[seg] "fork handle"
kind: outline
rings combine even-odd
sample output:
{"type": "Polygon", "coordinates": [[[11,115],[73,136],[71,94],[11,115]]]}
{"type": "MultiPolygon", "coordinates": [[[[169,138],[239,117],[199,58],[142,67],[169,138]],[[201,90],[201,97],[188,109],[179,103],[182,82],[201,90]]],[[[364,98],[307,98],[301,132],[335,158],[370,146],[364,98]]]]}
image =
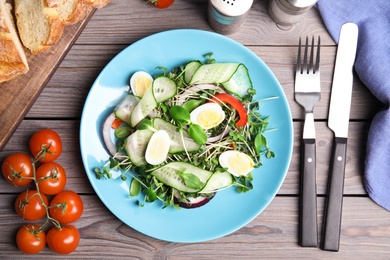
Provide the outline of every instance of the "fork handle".
{"type": "Polygon", "coordinates": [[[300,211],[301,221],[300,228],[301,240],[301,246],[306,247],[318,247],[317,222],[317,203],[316,180],[316,144],[315,139],[303,139],[302,152],[302,164],[301,187],[301,208],[300,206],[301,212],[300,211]]]}

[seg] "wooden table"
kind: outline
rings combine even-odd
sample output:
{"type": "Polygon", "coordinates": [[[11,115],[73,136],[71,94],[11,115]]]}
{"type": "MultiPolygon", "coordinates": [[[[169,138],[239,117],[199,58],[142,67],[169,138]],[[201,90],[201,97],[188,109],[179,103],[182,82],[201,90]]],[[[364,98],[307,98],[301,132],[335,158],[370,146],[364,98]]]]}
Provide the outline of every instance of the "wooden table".
{"type": "MultiPolygon", "coordinates": [[[[80,193],[86,207],[82,218],[75,223],[81,234],[80,244],[76,251],[64,258],[96,258],[179,259],[236,259],[240,257],[248,259],[271,258],[347,258],[384,259],[390,255],[390,213],[376,204],[367,197],[362,182],[367,134],[371,120],[381,105],[355,76],[352,104],[347,157],[340,251],[336,253],[324,251],[318,248],[303,248],[298,245],[298,227],[300,139],[302,132],[304,114],[302,108],[296,104],[293,97],[294,71],[298,38],[302,36],[320,35],[322,39],[321,76],[322,99],[315,109],[318,168],[317,178],[319,227],[321,227],[333,134],[327,127],[327,116],[336,49],[336,45],[329,35],[317,11],[313,9],[308,12],[305,18],[288,31],[280,30],[267,14],[267,1],[255,0],[246,23],[242,29],[229,37],[245,45],[262,59],[276,75],[286,94],[292,112],[295,136],[294,141],[294,151],[287,176],[275,199],[260,215],[246,226],[227,236],[207,242],[191,244],[171,243],[154,239],[137,232],[120,221],[101,202],[90,185],[82,165],[79,144],[79,126],[83,104],[93,82],[105,65],[119,52],[134,42],[154,33],[177,28],[192,28],[212,31],[206,20],[207,0],[178,0],[169,9],[161,10],[149,6],[142,0],[112,0],[110,4],[96,12],[17,129],[5,147],[0,153],[0,162],[11,153],[23,151],[28,153],[28,141],[32,133],[42,128],[52,128],[59,133],[63,141],[63,153],[57,161],[65,167],[68,175],[67,188],[80,193]]],[[[0,178],[0,257],[19,259],[25,257],[18,249],[15,243],[15,236],[18,229],[25,222],[18,217],[13,208],[14,200],[23,189],[9,186],[4,178],[0,178]]],[[[42,252],[30,257],[39,259],[60,256],[45,248],[42,252]]]]}

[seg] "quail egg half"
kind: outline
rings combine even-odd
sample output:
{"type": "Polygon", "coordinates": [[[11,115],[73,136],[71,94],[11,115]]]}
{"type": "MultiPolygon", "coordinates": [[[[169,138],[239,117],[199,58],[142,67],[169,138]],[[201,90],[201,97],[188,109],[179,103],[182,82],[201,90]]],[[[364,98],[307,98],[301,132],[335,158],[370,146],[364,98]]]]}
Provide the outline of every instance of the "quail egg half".
{"type": "Polygon", "coordinates": [[[227,171],[233,175],[237,177],[244,176],[246,176],[252,171],[254,167],[254,163],[251,157],[250,157],[246,154],[242,152],[234,150],[230,150],[223,152],[219,157],[219,163],[222,167],[227,168],[227,171]]]}
{"type": "Polygon", "coordinates": [[[137,71],[131,76],[130,81],[130,85],[132,93],[136,96],[143,97],[143,96],[148,88],[152,86],[153,81],[153,77],[151,75],[144,71],[137,71]]]}
{"type": "Polygon", "coordinates": [[[170,146],[171,140],[169,134],[164,130],[158,130],[152,135],[148,143],[145,154],[145,158],[146,162],[152,165],[157,165],[163,163],[167,157],[170,146]]]}
{"type": "Polygon", "coordinates": [[[220,105],[216,103],[206,103],[194,109],[190,114],[190,119],[192,123],[197,124],[203,129],[207,130],[215,127],[219,125],[225,118],[225,113],[220,105]]]}

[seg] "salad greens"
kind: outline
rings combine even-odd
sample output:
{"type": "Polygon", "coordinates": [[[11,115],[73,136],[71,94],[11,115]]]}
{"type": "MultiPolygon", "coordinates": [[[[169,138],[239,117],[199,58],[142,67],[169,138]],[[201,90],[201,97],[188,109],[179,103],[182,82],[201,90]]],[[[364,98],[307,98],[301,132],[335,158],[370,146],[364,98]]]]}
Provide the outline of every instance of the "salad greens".
{"type": "MultiPolygon", "coordinates": [[[[216,63],[211,53],[205,55],[205,61],[193,61],[189,63],[175,68],[170,71],[163,67],[159,67],[163,72],[154,79],[165,77],[171,81],[164,80],[164,86],[152,86],[153,94],[144,94],[149,97],[132,99],[131,106],[136,106],[142,102],[142,108],[137,108],[126,106],[127,111],[126,120],[136,120],[137,125],[133,127],[128,123],[124,123],[115,130],[117,153],[112,155],[106,164],[94,169],[97,179],[112,179],[112,171],[121,171],[120,177],[123,181],[127,181],[127,176],[131,176],[129,195],[133,197],[143,194],[143,199],[137,200],[140,206],[157,200],[162,201],[165,207],[171,207],[180,208],[179,202],[190,202],[192,198],[202,197],[209,198],[214,196],[216,191],[234,186],[238,192],[249,192],[253,187],[252,183],[253,177],[252,172],[240,175],[228,172],[228,168],[222,167],[219,161],[220,155],[226,151],[233,150],[240,152],[250,157],[253,162],[253,168],[259,168],[262,164],[260,159],[263,155],[267,160],[276,156],[268,145],[265,135],[270,117],[263,117],[259,112],[260,102],[252,100],[256,92],[252,87],[248,72],[244,64],[232,64],[216,63]],[[225,115],[223,121],[216,126],[206,130],[191,120],[190,113],[204,104],[221,99],[216,98],[223,92],[227,102],[219,102],[225,115]],[[161,129],[168,132],[172,139],[169,153],[162,164],[152,165],[145,161],[144,151],[152,134],[161,129]],[[194,79],[212,80],[220,78],[223,82],[212,81],[200,84],[191,84],[194,79]],[[154,89],[164,92],[166,88],[172,87],[171,82],[174,82],[174,95],[158,92],[154,89]],[[131,113],[133,109],[146,117],[133,119],[131,113]],[[135,149],[138,154],[135,156],[131,154],[135,149]],[[219,74],[215,76],[208,74],[219,74]],[[150,101],[145,100],[150,97],[150,101]]],[[[124,112],[119,110],[116,115],[124,112]]]]}

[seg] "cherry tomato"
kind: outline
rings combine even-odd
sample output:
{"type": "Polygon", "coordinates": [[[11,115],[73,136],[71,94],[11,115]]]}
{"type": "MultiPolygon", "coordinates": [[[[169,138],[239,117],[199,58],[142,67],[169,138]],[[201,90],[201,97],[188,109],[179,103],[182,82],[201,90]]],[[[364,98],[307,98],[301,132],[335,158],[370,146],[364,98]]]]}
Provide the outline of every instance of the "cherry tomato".
{"type": "Polygon", "coordinates": [[[161,8],[162,9],[167,8],[173,4],[174,0],[147,0],[149,3],[157,7],[157,8],[161,8]]]}
{"type": "Polygon", "coordinates": [[[45,205],[48,205],[48,201],[47,197],[43,194],[39,194],[36,190],[28,190],[21,193],[17,198],[15,202],[15,209],[17,213],[21,217],[26,220],[33,221],[38,220],[42,218],[46,215],[46,209],[45,205]],[[43,199],[44,205],[41,203],[43,199]]]}
{"type": "Polygon", "coordinates": [[[23,153],[16,153],[10,155],[3,161],[2,166],[2,172],[7,181],[12,184],[19,187],[27,185],[33,181],[33,171],[31,158],[27,155],[23,153]]]}
{"type": "Polygon", "coordinates": [[[50,202],[49,212],[50,216],[58,221],[63,224],[71,223],[79,219],[83,213],[84,207],[83,203],[79,195],[73,191],[69,190],[64,190],[56,195],[50,202]]]}
{"type": "Polygon", "coordinates": [[[39,252],[45,247],[46,243],[46,235],[44,231],[39,229],[40,228],[38,225],[34,224],[26,224],[21,227],[18,231],[16,237],[16,242],[18,247],[23,253],[28,254],[35,254],[39,252]]]}
{"type": "Polygon", "coordinates": [[[56,131],[49,129],[42,129],[33,134],[30,140],[29,144],[30,150],[33,156],[41,162],[49,162],[54,160],[58,158],[62,152],[62,142],[60,137],[56,131]]]}
{"type": "Polygon", "coordinates": [[[79,232],[77,228],[71,225],[68,225],[64,226],[60,229],[54,227],[49,230],[47,234],[47,243],[50,249],[60,254],[68,254],[72,252],[76,249],[78,245],[80,240],[80,236],[79,232]]]}
{"type": "Polygon", "coordinates": [[[66,173],[63,167],[59,164],[55,162],[49,162],[41,164],[36,172],[36,178],[40,192],[49,195],[54,195],[62,191],[66,184],[66,173]]]}

